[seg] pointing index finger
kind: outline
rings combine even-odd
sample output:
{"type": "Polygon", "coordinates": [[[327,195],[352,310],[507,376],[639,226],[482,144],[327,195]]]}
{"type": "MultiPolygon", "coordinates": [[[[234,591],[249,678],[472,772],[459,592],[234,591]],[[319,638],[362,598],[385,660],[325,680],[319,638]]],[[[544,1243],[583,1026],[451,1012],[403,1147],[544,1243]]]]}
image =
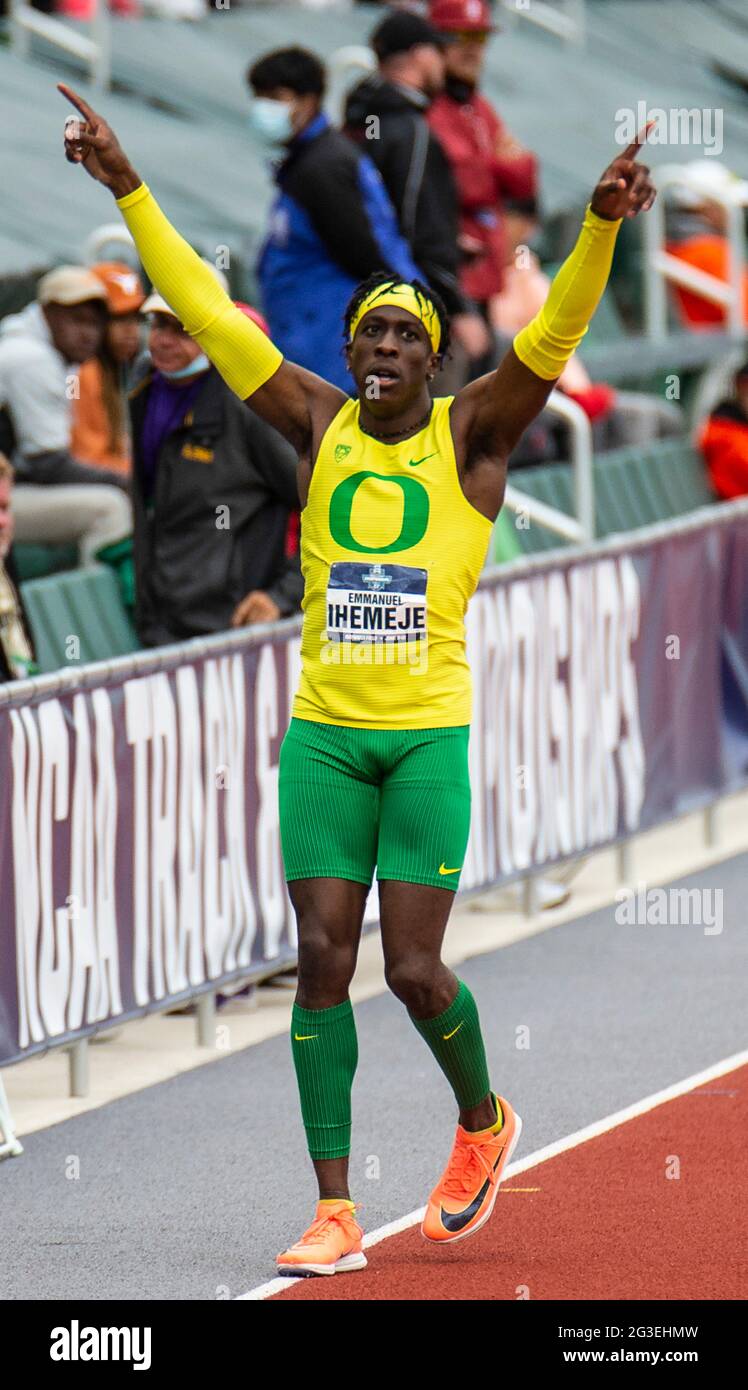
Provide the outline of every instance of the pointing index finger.
{"type": "Polygon", "coordinates": [[[93,110],[84,99],[71,88],[63,83],[58,83],[57,86],[62,95],[81,113],[93,127],[97,124],[98,118],[93,110]]]}
{"type": "Polygon", "coordinates": [[[656,125],[656,119],[650,119],[645,125],[641,132],[639,132],[634,140],[626,148],[618,158],[629,160],[633,160],[645,142],[651,129],[656,125]]]}

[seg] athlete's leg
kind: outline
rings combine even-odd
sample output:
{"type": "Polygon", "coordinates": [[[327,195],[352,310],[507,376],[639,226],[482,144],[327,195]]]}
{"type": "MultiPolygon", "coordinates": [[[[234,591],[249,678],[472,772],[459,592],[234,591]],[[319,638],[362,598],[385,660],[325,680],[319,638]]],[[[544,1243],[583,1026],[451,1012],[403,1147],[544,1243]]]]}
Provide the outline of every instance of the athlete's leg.
{"type": "Polygon", "coordinates": [[[350,1094],[358,1053],[353,1013],[348,991],[355,969],[368,887],[348,880],[324,878],[291,881],[288,886],[298,925],[298,989],[292,1017],[292,1048],[309,1148],[318,1181],[320,1199],[349,1198],[348,1175],[350,1136],[350,1094]],[[333,1157],[314,1156],[329,1152],[333,1157]]]}
{"type": "Polygon", "coordinates": [[[454,897],[451,891],[420,884],[386,880],[379,883],[382,939],[387,983],[394,994],[404,1003],[412,1019],[453,1088],[458,1103],[460,1124],[467,1130],[478,1130],[494,1125],[497,1117],[490,1089],[485,1054],[474,996],[441,959],[441,948],[454,897]]]}
{"type": "Polygon", "coordinates": [[[406,1004],[412,1020],[450,1083],[459,1107],[461,1124],[467,1129],[478,1129],[495,1124],[498,1117],[491,1094],[477,1009],[471,992],[441,960],[441,947],[468,841],[470,821],[470,792],[468,768],[468,726],[403,733],[381,789],[378,853],[383,950],[389,987],[406,1004]]]}
{"type": "Polygon", "coordinates": [[[292,1011],[291,1043],[309,1152],[317,1174],[321,1199],[348,1198],[347,1177],[351,1127],[351,1089],[358,1058],[357,1040],[349,987],[355,968],[365,903],[375,864],[379,803],[379,782],[357,742],[345,728],[293,719],[281,748],[279,784],[280,822],[285,869],[298,926],[298,994],[292,1011]]]}

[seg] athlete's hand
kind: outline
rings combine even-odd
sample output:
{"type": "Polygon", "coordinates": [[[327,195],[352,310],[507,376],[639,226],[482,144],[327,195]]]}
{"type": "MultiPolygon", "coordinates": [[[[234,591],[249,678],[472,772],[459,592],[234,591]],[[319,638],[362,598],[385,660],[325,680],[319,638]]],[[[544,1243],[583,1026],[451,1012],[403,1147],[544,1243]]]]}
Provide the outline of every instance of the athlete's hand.
{"type": "Polygon", "coordinates": [[[279,607],[269,595],[263,591],[252,591],[239,602],[232,617],[232,626],[237,627],[259,623],[266,623],[278,620],[281,616],[279,607]]]}
{"type": "Polygon", "coordinates": [[[64,83],[58,83],[58,89],[79,112],[83,120],[70,117],[66,123],[64,139],[65,155],[69,162],[82,164],[89,175],[112,191],[115,197],[120,198],[137,188],[142,181],[133,168],[109,125],[88,104],[81,96],[64,83]]]}
{"type": "Polygon", "coordinates": [[[591,203],[592,211],[602,218],[613,221],[624,217],[630,218],[650,209],[656,197],[656,191],[649,176],[650,172],[648,167],[637,162],[636,157],[654,122],[649,122],[633,142],[618,156],[611,163],[603,174],[592,196],[591,203]]]}

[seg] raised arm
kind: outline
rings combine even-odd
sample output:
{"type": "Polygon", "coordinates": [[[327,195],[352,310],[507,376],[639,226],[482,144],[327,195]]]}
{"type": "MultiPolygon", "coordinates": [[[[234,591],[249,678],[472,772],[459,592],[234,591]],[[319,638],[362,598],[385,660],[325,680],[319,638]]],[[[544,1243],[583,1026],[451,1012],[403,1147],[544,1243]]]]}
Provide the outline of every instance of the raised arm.
{"type": "Polygon", "coordinates": [[[592,195],[577,243],[552,282],[546,302],[535,317],[517,335],[496,371],[467,386],[456,398],[452,412],[452,427],[466,495],[487,515],[496,515],[503,497],[507,458],[522,434],[543,407],[555,383],[581,341],[607,284],[617,235],[622,219],[650,209],[656,195],[647,167],[634,161],[649,128],[644,131],[606,170],[592,195]]]}
{"type": "Polygon", "coordinates": [[[151,193],[136,173],[110,127],[86,101],[65,84],[58,84],[60,92],[78,109],[84,121],[70,119],[65,130],[65,152],[69,162],[82,163],[89,175],[110,189],[135,242],[146,273],[192,337],[196,339],[232,390],[243,400],[251,400],[252,408],[281,433],[304,459],[312,456],[314,442],[346,399],[345,394],[312,373],[287,361],[261,330],[237,308],[205,264],[169,222],[151,193]]]}

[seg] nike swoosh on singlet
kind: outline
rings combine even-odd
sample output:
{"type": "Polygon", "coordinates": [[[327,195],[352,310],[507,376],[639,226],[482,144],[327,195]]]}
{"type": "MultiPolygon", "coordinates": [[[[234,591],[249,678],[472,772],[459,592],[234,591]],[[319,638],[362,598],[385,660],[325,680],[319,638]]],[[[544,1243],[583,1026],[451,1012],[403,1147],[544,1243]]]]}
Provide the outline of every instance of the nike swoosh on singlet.
{"type": "Polygon", "coordinates": [[[432,457],[437,456],[433,452],[431,455],[425,456],[418,460],[409,460],[409,466],[414,467],[418,466],[432,457]]]}
{"type": "MultiPolygon", "coordinates": [[[[479,1209],[488,1191],[491,1179],[487,1178],[475,1198],[463,1211],[455,1213],[446,1212],[442,1206],[440,1210],[440,1218],[445,1229],[451,1232],[458,1232],[466,1226],[479,1209]]],[[[503,1148],[493,1166],[494,1173],[503,1155],[503,1148]]]]}

